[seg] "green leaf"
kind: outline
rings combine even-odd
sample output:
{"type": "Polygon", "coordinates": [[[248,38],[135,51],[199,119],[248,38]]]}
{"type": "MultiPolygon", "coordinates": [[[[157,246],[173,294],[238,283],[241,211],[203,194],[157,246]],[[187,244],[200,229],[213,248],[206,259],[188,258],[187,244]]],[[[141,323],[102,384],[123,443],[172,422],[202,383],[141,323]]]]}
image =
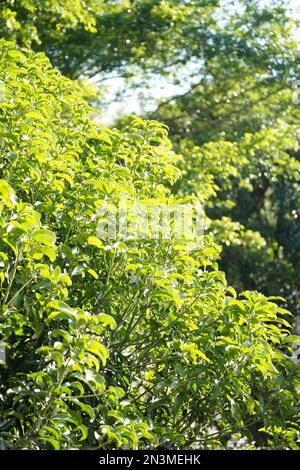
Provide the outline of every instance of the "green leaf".
{"type": "Polygon", "coordinates": [[[96,247],[100,249],[103,248],[103,244],[97,237],[93,236],[89,236],[87,240],[87,242],[88,244],[96,247]]]}
{"type": "Polygon", "coordinates": [[[51,247],[56,244],[56,237],[54,233],[49,230],[45,229],[40,229],[38,230],[37,230],[31,235],[34,240],[38,243],[44,244],[45,245],[51,247]]]}
{"type": "Polygon", "coordinates": [[[95,277],[93,278],[97,279],[100,277],[98,275],[93,269],[89,268],[88,270],[87,268],[87,272],[93,276],[91,277],[95,277]]]}
{"type": "Polygon", "coordinates": [[[92,352],[94,355],[100,358],[103,364],[104,365],[105,365],[108,357],[108,353],[107,350],[104,345],[95,341],[93,341],[85,346],[86,351],[92,352]]]}
{"type": "Polygon", "coordinates": [[[80,409],[90,417],[90,418],[92,422],[95,418],[95,414],[93,409],[90,405],[86,404],[79,400],[75,398],[71,397],[70,399],[69,397],[69,401],[80,407],[80,409]]]}
{"type": "Polygon", "coordinates": [[[30,119],[39,120],[43,120],[45,119],[42,113],[41,112],[36,110],[37,111],[30,111],[25,114],[25,117],[30,119]]]}
{"type": "Polygon", "coordinates": [[[104,313],[102,313],[97,315],[98,320],[106,326],[108,325],[110,328],[110,329],[114,330],[117,326],[116,322],[113,317],[104,313]]]}
{"type": "Polygon", "coordinates": [[[40,441],[45,442],[50,444],[54,450],[60,450],[59,440],[58,442],[54,437],[50,436],[44,436],[39,438],[40,441]]]}
{"type": "Polygon", "coordinates": [[[67,304],[61,301],[57,300],[52,300],[54,301],[50,301],[47,305],[47,309],[56,310],[48,314],[47,319],[49,323],[53,320],[61,320],[65,319],[70,320],[74,320],[76,317],[74,310],[70,308],[67,304]]]}

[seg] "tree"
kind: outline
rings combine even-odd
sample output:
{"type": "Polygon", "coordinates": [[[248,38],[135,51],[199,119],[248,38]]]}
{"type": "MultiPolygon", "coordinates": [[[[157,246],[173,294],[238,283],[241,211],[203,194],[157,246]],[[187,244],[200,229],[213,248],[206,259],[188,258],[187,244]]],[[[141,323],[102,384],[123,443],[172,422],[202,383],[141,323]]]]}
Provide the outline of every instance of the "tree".
{"type": "MultiPolygon", "coordinates": [[[[94,9],[102,3],[95,0],[71,0],[67,3],[60,0],[49,0],[46,2],[39,0],[4,0],[0,8],[0,21],[2,36],[15,41],[20,45],[29,46],[36,45],[41,42],[40,34],[42,29],[51,28],[52,34],[60,36],[68,29],[74,29],[80,26],[91,32],[95,30],[95,20],[94,9]]],[[[98,9],[99,14],[102,11],[98,9]]]]}
{"type": "MultiPolygon", "coordinates": [[[[196,247],[189,239],[172,237],[165,240],[142,238],[112,241],[100,237],[98,211],[109,202],[108,211],[113,211],[122,196],[148,203],[171,204],[191,202],[197,204],[199,200],[186,194],[172,195],[171,188],[180,178],[180,157],[172,149],[165,126],[154,121],[137,118],[122,130],[109,130],[89,120],[90,111],[77,84],[53,70],[45,55],[20,50],[12,43],[1,41],[0,78],[3,91],[0,107],[1,154],[0,171],[0,335],[6,347],[7,361],[0,364],[0,435],[2,447],[15,449],[120,448],[185,448],[195,446],[208,449],[226,447],[229,437],[247,437],[251,448],[251,426],[259,424],[265,431],[267,448],[298,448],[298,367],[290,358],[290,344],[296,340],[286,319],[288,312],[277,306],[277,299],[246,291],[239,298],[216,264],[220,249],[209,234],[196,247]]],[[[207,196],[214,190],[213,180],[206,180],[207,196]]]]}

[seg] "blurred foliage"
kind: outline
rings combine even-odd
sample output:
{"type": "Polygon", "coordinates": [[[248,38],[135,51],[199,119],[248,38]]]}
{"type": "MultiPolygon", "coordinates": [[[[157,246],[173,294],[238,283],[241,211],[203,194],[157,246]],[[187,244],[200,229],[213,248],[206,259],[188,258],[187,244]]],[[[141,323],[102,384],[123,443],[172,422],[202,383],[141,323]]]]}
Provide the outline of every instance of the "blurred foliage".
{"type": "Polygon", "coordinates": [[[289,306],[295,313],[299,313],[300,289],[298,274],[300,265],[299,252],[299,220],[300,194],[299,179],[300,163],[298,157],[299,128],[296,124],[288,126],[282,122],[275,128],[264,128],[256,133],[243,135],[239,141],[226,141],[220,140],[197,146],[190,139],[180,141],[180,146],[185,158],[182,164],[183,177],[177,184],[175,190],[180,193],[200,194],[204,200],[208,214],[212,220],[208,227],[222,246],[221,266],[226,272],[230,281],[237,289],[254,288],[269,295],[275,292],[286,298],[289,306]],[[205,197],[208,186],[210,193],[205,197]]]}
{"type": "Polygon", "coordinates": [[[103,2],[95,0],[70,0],[66,2],[62,0],[2,0],[1,5],[0,23],[2,35],[8,39],[17,41],[19,45],[30,46],[41,43],[41,35],[43,29],[50,29],[53,35],[61,36],[69,29],[75,29],[81,26],[88,31],[95,32],[95,21],[94,10],[103,2]]]}
{"type": "MultiPolygon", "coordinates": [[[[201,93],[203,104],[208,104],[213,93],[216,103],[220,92],[223,98],[229,84],[232,91],[240,92],[243,83],[234,83],[233,70],[244,80],[245,75],[252,79],[249,84],[256,79],[270,85],[287,75],[293,58],[291,52],[293,41],[290,34],[292,25],[287,16],[282,1],[272,0],[270,8],[256,0],[242,0],[238,2],[211,0],[71,0],[67,3],[60,0],[7,0],[1,3],[0,11],[3,36],[20,44],[44,51],[56,67],[72,78],[77,78],[82,75],[91,76],[101,72],[118,71],[130,74],[130,66],[138,65],[143,71],[168,75],[171,67],[176,67],[177,72],[191,60],[195,62],[195,76],[201,71],[202,78],[208,80],[218,75],[223,80],[223,88],[217,92],[212,88],[201,93]],[[275,69],[277,78],[273,74],[275,69]]],[[[184,113],[189,117],[192,110],[183,100],[184,113]]],[[[255,95],[254,87],[247,87],[244,93],[255,95]]]]}

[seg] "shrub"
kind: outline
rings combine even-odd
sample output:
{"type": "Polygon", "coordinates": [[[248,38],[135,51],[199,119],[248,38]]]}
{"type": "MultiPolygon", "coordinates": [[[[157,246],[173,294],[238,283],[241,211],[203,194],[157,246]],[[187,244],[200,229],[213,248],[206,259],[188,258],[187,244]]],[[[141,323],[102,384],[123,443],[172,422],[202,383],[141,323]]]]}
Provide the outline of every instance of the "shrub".
{"type": "Polygon", "coordinates": [[[298,435],[297,420],[297,368],[290,358],[290,343],[296,339],[289,334],[288,312],[278,307],[275,298],[267,298],[256,292],[245,292],[239,296],[227,283],[216,262],[220,249],[210,236],[204,236],[201,245],[195,248],[187,239],[135,239],[111,241],[99,238],[97,214],[107,200],[113,207],[125,195],[130,199],[176,203],[190,201],[192,196],[172,196],[172,186],[181,176],[177,165],[181,158],[173,152],[164,126],[153,121],[133,120],[123,131],[109,130],[90,121],[88,108],[75,84],[52,69],[45,56],[15,49],[13,44],[1,41],[0,79],[4,90],[0,111],[1,152],[0,163],[0,332],[8,358],[0,364],[0,436],[2,448],[24,449],[113,448],[223,448],[231,437],[247,437],[251,446],[253,429],[264,428],[265,446],[275,448],[296,448],[298,435]]]}

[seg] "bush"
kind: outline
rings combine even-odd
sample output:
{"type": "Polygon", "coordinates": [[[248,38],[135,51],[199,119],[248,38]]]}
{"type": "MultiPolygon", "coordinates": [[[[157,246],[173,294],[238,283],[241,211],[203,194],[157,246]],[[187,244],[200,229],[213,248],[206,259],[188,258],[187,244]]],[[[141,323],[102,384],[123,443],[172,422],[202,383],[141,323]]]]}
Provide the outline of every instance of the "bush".
{"type": "Polygon", "coordinates": [[[80,88],[53,69],[45,56],[15,49],[13,44],[1,41],[0,79],[4,93],[0,109],[1,152],[0,163],[0,332],[8,358],[0,364],[0,440],[2,448],[25,449],[174,448],[225,448],[230,438],[247,437],[250,446],[257,428],[264,428],[264,446],[274,448],[297,448],[298,429],[297,424],[297,368],[290,358],[290,343],[296,339],[289,334],[288,312],[278,307],[275,298],[267,298],[256,292],[245,292],[239,296],[227,283],[216,262],[220,249],[210,236],[205,236],[197,249],[187,240],[168,239],[104,240],[97,235],[97,214],[106,200],[114,206],[124,194],[131,199],[179,203],[191,200],[191,196],[172,196],[172,185],[180,178],[179,157],[173,152],[164,126],[153,121],[134,120],[122,131],[106,129],[90,121],[88,107],[81,97],[80,88]]]}

